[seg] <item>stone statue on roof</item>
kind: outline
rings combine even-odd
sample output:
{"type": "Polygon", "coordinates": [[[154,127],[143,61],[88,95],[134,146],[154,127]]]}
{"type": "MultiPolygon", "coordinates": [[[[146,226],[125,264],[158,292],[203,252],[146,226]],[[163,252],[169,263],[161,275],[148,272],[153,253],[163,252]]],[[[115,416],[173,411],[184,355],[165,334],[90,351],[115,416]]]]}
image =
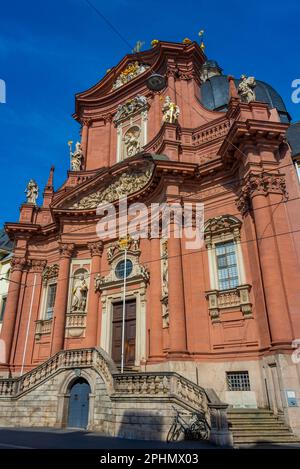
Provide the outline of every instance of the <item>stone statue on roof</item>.
{"type": "Polygon", "coordinates": [[[38,197],[38,186],[35,180],[33,179],[31,179],[27,185],[27,186],[24,192],[26,193],[27,203],[36,205],[36,201],[38,197]]]}
{"type": "Polygon", "coordinates": [[[180,112],[179,106],[176,103],[172,102],[170,96],[166,96],[165,100],[162,107],[163,117],[163,122],[174,123],[176,123],[178,119],[180,112]]]}
{"type": "Polygon", "coordinates": [[[241,81],[238,86],[238,92],[241,97],[242,101],[249,103],[256,100],[256,96],[254,90],[256,83],[255,78],[252,76],[248,77],[244,75],[241,76],[241,81]]]}
{"type": "Polygon", "coordinates": [[[69,142],[70,150],[71,166],[71,170],[74,171],[80,171],[82,166],[83,156],[83,152],[81,147],[81,143],[77,141],[76,145],[75,143],[75,149],[73,153],[72,151],[72,147],[71,142],[69,142]]]}

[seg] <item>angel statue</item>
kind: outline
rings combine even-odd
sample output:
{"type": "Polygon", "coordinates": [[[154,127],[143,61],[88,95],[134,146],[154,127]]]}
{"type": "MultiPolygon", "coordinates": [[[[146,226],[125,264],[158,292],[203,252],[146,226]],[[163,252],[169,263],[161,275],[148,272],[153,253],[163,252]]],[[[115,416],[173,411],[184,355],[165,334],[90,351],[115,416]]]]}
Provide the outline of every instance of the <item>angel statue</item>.
{"type": "Polygon", "coordinates": [[[69,141],[68,143],[70,148],[71,168],[72,171],[80,171],[81,169],[83,157],[83,152],[81,147],[81,143],[77,141],[76,145],[75,143],[75,149],[73,153],[72,150],[72,141],[69,141]]]}
{"type": "Polygon", "coordinates": [[[249,103],[256,100],[256,96],[254,90],[256,83],[255,78],[252,76],[248,77],[248,78],[244,75],[241,76],[241,81],[238,86],[238,92],[244,102],[249,103]]]}
{"type": "Polygon", "coordinates": [[[24,192],[26,193],[27,203],[36,205],[36,201],[38,197],[38,186],[35,180],[33,179],[31,179],[27,185],[27,186],[24,192]]]}
{"type": "Polygon", "coordinates": [[[178,119],[180,112],[179,106],[172,102],[170,96],[166,96],[164,103],[162,107],[163,117],[163,122],[176,123],[178,119]]]}
{"type": "Polygon", "coordinates": [[[103,284],[104,284],[104,276],[102,276],[98,273],[95,278],[94,282],[95,292],[100,292],[103,284]]]}
{"type": "Polygon", "coordinates": [[[86,308],[86,304],[88,288],[83,274],[82,274],[75,280],[72,295],[72,303],[71,308],[72,312],[79,311],[84,312],[86,308]]]}

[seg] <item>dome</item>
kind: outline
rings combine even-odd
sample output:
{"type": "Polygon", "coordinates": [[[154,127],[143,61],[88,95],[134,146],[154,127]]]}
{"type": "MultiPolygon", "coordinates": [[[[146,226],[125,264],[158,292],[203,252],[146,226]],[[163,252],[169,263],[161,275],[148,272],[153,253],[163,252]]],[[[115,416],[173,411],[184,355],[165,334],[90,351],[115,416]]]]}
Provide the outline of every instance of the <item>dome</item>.
{"type": "Polygon", "coordinates": [[[287,139],[291,147],[293,157],[300,155],[300,120],[299,122],[293,123],[287,130],[287,139]]]}
{"type": "MultiPolygon", "coordinates": [[[[228,106],[229,98],[229,84],[226,76],[219,74],[207,78],[200,87],[200,102],[206,109],[217,111],[226,111],[228,106]]],[[[254,90],[255,92],[257,101],[263,102],[268,104],[269,108],[276,108],[280,117],[282,123],[290,123],[290,116],[280,95],[276,92],[272,86],[260,80],[256,80],[256,86],[254,90]]],[[[237,88],[241,80],[236,79],[234,81],[237,88]]],[[[210,60],[205,63],[211,62],[210,60]]]]}

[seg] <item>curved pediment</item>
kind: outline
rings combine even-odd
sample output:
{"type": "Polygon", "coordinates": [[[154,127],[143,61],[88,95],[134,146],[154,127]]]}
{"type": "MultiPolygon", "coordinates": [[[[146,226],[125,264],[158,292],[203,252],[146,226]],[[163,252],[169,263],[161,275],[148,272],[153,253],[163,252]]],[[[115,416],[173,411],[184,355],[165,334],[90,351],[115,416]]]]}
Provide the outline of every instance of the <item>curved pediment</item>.
{"type": "Polygon", "coordinates": [[[52,207],[55,210],[95,210],[102,203],[107,202],[111,203],[116,201],[125,196],[130,196],[146,187],[151,180],[154,172],[155,164],[152,159],[143,159],[135,160],[134,164],[127,165],[120,170],[122,168],[116,168],[116,173],[114,174],[110,171],[103,173],[99,176],[78,187],[52,207]]]}

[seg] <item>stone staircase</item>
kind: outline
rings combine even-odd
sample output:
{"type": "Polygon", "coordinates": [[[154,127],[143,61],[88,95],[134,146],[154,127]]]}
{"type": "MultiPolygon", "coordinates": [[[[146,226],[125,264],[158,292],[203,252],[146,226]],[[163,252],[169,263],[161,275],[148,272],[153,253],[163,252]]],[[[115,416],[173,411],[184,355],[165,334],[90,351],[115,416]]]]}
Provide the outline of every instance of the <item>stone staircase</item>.
{"type": "Polygon", "coordinates": [[[298,438],[293,434],[288,426],[284,421],[282,416],[276,416],[272,411],[263,409],[230,409],[227,413],[230,429],[233,435],[233,440],[234,446],[260,444],[266,443],[281,444],[300,444],[300,438],[298,438]]]}

